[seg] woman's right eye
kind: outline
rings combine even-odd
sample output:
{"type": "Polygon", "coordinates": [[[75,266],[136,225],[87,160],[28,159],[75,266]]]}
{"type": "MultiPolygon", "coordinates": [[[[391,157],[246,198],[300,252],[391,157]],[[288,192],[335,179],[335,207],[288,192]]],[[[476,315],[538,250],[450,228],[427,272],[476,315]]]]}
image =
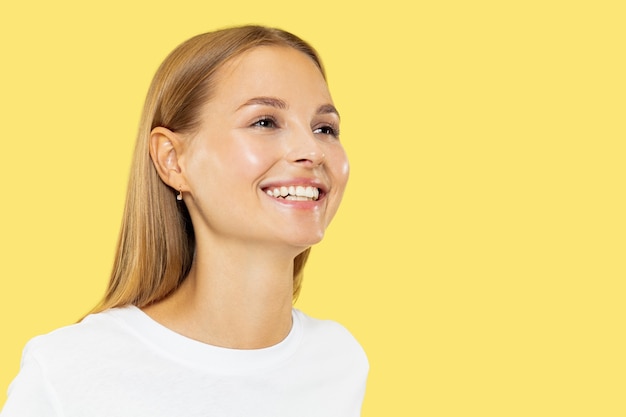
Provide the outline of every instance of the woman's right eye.
{"type": "Polygon", "coordinates": [[[263,116],[265,117],[260,118],[253,123],[252,125],[253,127],[266,128],[274,128],[278,127],[276,121],[272,118],[267,116],[263,116]]]}

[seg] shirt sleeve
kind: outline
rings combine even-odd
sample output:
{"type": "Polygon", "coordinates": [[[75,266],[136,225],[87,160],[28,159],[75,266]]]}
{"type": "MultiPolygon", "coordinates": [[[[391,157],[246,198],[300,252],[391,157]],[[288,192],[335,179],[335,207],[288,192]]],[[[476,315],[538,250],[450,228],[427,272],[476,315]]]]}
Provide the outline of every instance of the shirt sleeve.
{"type": "Polygon", "coordinates": [[[58,407],[57,399],[51,386],[45,375],[45,370],[27,345],[23,353],[20,371],[9,387],[7,400],[0,414],[0,417],[40,417],[45,416],[58,417],[62,417],[58,407]]]}

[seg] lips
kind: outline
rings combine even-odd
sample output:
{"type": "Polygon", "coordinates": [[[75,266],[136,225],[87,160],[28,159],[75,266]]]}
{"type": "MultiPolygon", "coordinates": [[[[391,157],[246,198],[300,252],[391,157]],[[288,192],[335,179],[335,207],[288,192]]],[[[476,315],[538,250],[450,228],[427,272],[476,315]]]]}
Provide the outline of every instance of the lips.
{"type": "Polygon", "coordinates": [[[283,185],[281,186],[272,186],[264,188],[264,192],[271,197],[293,201],[317,201],[324,192],[320,188],[312,186],[296,185],[283,185]]]}

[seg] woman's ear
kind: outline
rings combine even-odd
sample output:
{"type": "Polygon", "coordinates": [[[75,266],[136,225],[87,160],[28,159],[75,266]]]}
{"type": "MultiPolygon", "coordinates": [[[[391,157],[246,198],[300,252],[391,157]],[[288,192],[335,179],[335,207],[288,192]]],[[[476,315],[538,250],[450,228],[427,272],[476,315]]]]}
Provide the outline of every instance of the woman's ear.
{"type": "Polygon", "coordinates": [[[149,149],[151,158],[161,179],[168,185],[178,191],[184,182],[182,175],[182,171],[179,164],[179,158],[182,152],[182,143],[178,135],[165,127],[156,127],[151,131],[149,149]]]}

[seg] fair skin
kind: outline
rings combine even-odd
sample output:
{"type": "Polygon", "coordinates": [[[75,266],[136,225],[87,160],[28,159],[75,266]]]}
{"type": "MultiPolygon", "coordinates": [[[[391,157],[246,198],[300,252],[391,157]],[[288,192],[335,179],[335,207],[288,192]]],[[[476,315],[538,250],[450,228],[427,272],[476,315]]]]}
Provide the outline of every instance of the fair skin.
{"type": "Polygon", "coordinates": [[[293,260],[302,251],[320,241],[339,205],[348,177],[348,161],[338,137],[339,118],[321,72],[308,56],[292,48],[266,46],[255,48],[228,62],[217,73],[215,90],[210,100],[202,109],[199,129],[191,134],[176,133],[162,127],[154,128],[151,138],[151,155],[159,174],[165,183],[182,192],[193,223],[197,243],[195,256],[191,271],[179,289],[166,299],[144,308],[145,312],[158,322],[183,335],[208,344],[230,348],[251,349],[272,346],[284,339],[290,330],[293,287],[293,260]],[[298,196],[284,196],[290,191],[298,196]]]}

